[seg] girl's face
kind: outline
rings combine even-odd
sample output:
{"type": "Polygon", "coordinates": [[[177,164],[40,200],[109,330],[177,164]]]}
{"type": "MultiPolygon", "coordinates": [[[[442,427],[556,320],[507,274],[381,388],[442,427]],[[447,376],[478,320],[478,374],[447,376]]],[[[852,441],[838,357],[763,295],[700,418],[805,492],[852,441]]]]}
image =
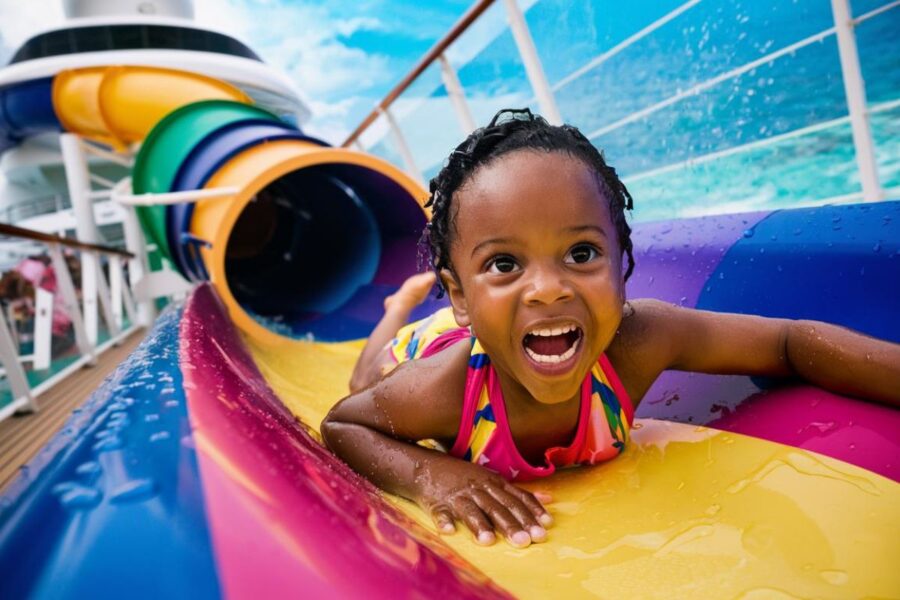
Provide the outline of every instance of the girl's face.
{"type": "Polygon", "coordinates": [[[455,232],[449,256],[454,273],[442,273],[459,325],[471,325],[496,369],[506,396],[555,404],[578,398],[583,378],[612,340],[622,318],[624,295],[620,247],[608,208],[609,203],[600,190],[594,174],[583,162],[564,153],[520,150],[504,156],[477,171],[454,195],[455,232]]]}

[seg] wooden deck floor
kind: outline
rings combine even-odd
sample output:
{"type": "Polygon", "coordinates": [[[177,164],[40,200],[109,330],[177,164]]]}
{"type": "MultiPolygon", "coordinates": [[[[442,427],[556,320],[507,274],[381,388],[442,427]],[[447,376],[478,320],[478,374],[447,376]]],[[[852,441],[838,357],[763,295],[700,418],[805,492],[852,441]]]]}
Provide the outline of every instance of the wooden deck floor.
{"type": "Polygon", "coordinates": [[[37,398],[39,412],[29,414],[18,414],[0,422],[0,491],[14,479],[20,467],[30,461],[44,445],[66,422],[74,409],[82,404],[107,376],[133,351],[145,335],[145,330],[139,329],[133,333],[118,346],[109,349],[100,355],[96,366],[82,368],[37,398]]]}

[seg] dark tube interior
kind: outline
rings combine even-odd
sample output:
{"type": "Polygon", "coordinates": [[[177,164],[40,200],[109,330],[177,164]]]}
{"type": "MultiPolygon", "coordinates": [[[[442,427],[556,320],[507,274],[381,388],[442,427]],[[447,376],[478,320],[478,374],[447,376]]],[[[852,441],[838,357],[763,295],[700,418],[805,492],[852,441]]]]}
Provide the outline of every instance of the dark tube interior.
{"type": "Polygon", "coordinates": [[[231,232],[225,255],[225,270],[229,288],[242,308],[265,326],[281,334],[296,338],[312,337],[332,341],[366,336],[380,316],[384,297],[393,292],[404,279],[416,271],[417,242],[426,220],[416,200],[394,181],[382,174],[360,166],[329,164],[294,171],[268,184],[245,208],[231,232]]]}

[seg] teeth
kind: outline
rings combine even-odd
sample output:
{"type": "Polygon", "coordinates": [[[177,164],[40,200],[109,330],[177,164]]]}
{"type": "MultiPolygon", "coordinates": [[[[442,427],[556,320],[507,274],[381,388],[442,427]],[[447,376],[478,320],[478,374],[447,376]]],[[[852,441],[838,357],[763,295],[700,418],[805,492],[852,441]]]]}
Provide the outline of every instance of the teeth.
{"type": "Polygon", "coordinates": [[[566,361],[574,355],[581,340],[577,340],[567,351],[560,355],[540,355],[536,353],[529,348],[525,348],[526,353],[534,360],[537,362],[554,364],[566,361]]]}
{"type": "Polygon", "coordinates": [[[537,329],[530,332],[530,335],[546,337],[561,335],[575,330],[576,326],[572,324],[566,325],[554,328],[549,328],[537,329]]]}

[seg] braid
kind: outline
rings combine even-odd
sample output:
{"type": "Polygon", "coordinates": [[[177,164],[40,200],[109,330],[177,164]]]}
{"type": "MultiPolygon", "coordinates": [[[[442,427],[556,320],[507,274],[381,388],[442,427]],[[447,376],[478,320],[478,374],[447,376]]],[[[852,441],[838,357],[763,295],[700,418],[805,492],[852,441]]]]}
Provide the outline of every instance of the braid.
{"type": "Polygon", "coordinates": [[[451,212],[453,195],[477,170],[503,155],[521,149],[564,152],[580,160],[594,172],[600,189],[610,204],[610,213],[617,232],[621,249],[628,259],[625,280],[629,278],[634,268],[633,247],[630,235],[631,229],[626,220],[625,211],[633,209],[633,200],[613,168],[605,163],[603,156],[577,128],[568,125],[553,126],[540,116],[533,115],[529,109],[504,109],[497,113],[488,126],[476,130],[451,153],[441,171],[430,181],[430,197],[425,206],[432,208],[432,217],[423,233],[420,244],[430,250],[430,266],[437,272],[451,268],[449,257],[453,226],[455,219],[451,212]]]}

